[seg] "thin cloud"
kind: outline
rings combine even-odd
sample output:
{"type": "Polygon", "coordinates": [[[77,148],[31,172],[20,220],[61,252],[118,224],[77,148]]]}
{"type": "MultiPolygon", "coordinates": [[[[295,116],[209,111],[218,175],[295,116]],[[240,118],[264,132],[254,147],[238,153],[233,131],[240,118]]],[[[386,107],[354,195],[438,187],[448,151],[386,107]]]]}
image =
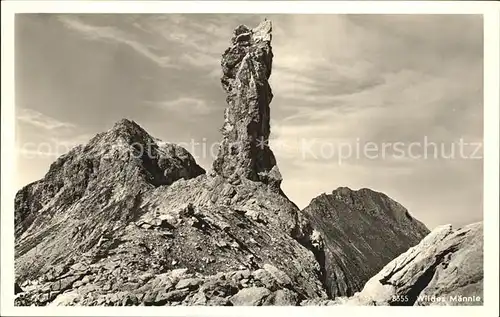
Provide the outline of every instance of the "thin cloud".
{"type": "Polygon", "coordinates": [[[20,108],[17,116],[17,120],[31,125],[37,127],[47,130],[54,130],[64,128],[72,129],[76,127],[72,123],[63,122],[34,110],[26,108],[20,108]]]}
{"type": "Polygon", "coordinates": [[[134,22],[133,26],[137,29],[157,37],[158,41],[166,43],[172,46],[181,47],[183,51],[182,56],[176,59],[177,62],[197,68],[208,69],[212,71],[220,68],[220,58],[222,53],[229,43],[227,36],[238,23],[237,21],[229,22],[233,19],[229,16],[222,17],[217,15],[199,15],[197,19],[192,19],[185,15],[172,14],[174,15],[149,16],[134,22]]]}
{"type": "Polygon", "coordinates": [[[80,18],[65,16],[60,16],[59,20],[68,28],[81,33],[91,40],[105,40],[119,43],[127,45],[141,55],[163,68],[168,68],[177,67],[177,65],[173,63],[169,56],[161,56],[153,51],[154,47],[145,44],[135,40],[128,34],[116,28],[107,26],[95,26],[84,23],[80,18]]]}
{"type": "Polygon", "coordinates": [[[177,114],[196,115],[206,115],[212,112],[214,108],[210,106],[207,102],[201,99],[189,97],[180,97],[174,100],[160,101],[151,101],[147,100],[143,103],[148,106],[152,106],[158,108],[168,111],[176,112],[177,114]]]}
{"type": "Polygon", "coordinates": [[[205,68],[210,69],[213,71],[220,71],[220,58],[216,56],[207,54],[200,52],[196,52],[192,53],[188,53],[181,56],[180,60],[185,63],[195,67],[205,68]]]}
{"type": "Polygon", "coordinates": [[[201,15],[196,20],[184,15],[165,15],[163,16],[148,17],[140,22],[136,22],[136,27],[159,35],[165,40],[179,44],[197,52],[216,55],[220,55],[222,50],[227,46],[228,42],[227,36],[232,30],[233,26],[216,24],[211,21],[210,15],[201,15]]]}
{"type": "Polygon", "coordinates": [[[62,148],[66,148],[68,150],[62,152],[64,153],[75,147],[79,145],[86,144],[95,135],[86,133],[87,134],[81,134],[70,137],[66,137],[62,138],[58,137],[52,137],[48,140],[54,144],[62,148]]]}
{"type": "Polygon", "coordinates": [[[22,157],[26,159],[33,159],[43,157],[47,157],[53,159],[57,158],[63,154],[55,151],[50,150],[40,150],[23,148],[19,148],[18,150],[17,148],[17,155],[22,157]]]}
{"type": "Polygon", "coordinates": [[[73,136],[62,135],[54,136],[46,136],[45,141],[35,142],[28,142],[18,143],[16,150],[17,155],[22,157],[25,159],[32,159],[44,157],[49,157],[54,159],[68,152],[77,146],[87,143],[91,139],[93,135],[89,134],[81,134],[73,136]]]}

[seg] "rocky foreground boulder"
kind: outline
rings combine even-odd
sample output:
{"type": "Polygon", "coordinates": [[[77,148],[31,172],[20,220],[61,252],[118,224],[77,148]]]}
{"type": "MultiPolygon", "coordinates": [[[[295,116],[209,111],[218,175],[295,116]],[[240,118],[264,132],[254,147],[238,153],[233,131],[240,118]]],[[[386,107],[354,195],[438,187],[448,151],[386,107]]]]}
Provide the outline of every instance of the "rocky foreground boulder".
{"type": "Polygon", "coordinates": [[[446,225],[436,228],[419,243],[387,264],[382,270],[368,281],[362,290],[350,298],[340,297],[334,300],[322,301],[303,301],[303,305],[371,305],[384,306],[389,305],[396,306],[465,305],[483,305],[483,222],[468,225],[454,230],[451,225],[446,225]]]}
{"type": "Polygon", "coordinates": [[[371,279],[367,283],[363,289],[353,300],[358,301],[362,304],[371,303],[378,305],[382,304],[397,305],[482,305],[483,291],[483,223],[475,223],[456,230],[449,225],[438,227],[417,246],[410,249],[389,263],[384,269],[371,279]]]}
{"type": "MultiPolygon", "coordinates": [[[[68,273],[49,285],[45,286],[48,290],[33,297],[22,296],[17,299],[19,304],[43,304],[48,303],[49,306],[74,305],[104,305],[111,306],[134,305],[155,306],[196,305],[227,306],[250,305],[280,305],[291,306],[298,305],[300,296],[293,289],[293,282],[287,274],[271,265],[265,265],[261,268],[256,270],[245,269],[218,273],[213,275],[204,275],[197,272],[191,273],[185,268],[170,270],[164,273],[156,274],[149,272],[144,273],[138,276],[128,276],[128,284],[122,285],[118,291],[109,291],[114,288],[109,275],[114,273],[113,268],[105,274],[107,268],[99,263],[67,267],[68,273]],[[95,282],[100,280],[105,282],[100,284],[95,282]],[[99,287],[107,291],[99,291],[99,287]]],[[[25,288],[33,290],[33,286],[27,284],[25,288]]]]}
{"type": "Polygon", "coordinates": [[[265,21],[254,29],[243,26],[236,28],[230,46],[222,58],[222,85],[228,96],[221,147],[211,170],[206,173],[185,149],[152,137],[134,121],[123,119],[109,130],[94,137],[88,144],[76,147],[53,163],[44,178],[23,188],[15,197],[15,235],[16,305],[298,305],[302,303],[322,303],[339,296],[348,296],[360,290],[367,280],[400,253],[417,244],[427,232],[426,227],[411,217],[405,209],[382,194],[366,190],[357,192],[341,189],[316,199],[302,212],[280,189],[281,177],[275,158],[266,141],[270,133],[270,104],[272,96],[268,81],[272,68],[271,22],[265,21]]]}

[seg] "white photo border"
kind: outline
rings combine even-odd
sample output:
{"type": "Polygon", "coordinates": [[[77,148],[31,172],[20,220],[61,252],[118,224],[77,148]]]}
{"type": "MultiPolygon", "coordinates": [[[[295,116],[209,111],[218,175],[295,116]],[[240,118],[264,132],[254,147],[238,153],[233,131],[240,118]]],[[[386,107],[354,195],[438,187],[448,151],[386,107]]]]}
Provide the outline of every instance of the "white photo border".
{"type": "Polygon", "coordinates": [[[253,316],[262,314],[280,316],[368,316],[402,314],[412,316],[449,314],[455,316],[498,316],[499,280],[499,138],[499,75],[500,5],[493,1],[289,1],[2,1],[1,6],[2,75],[1,134],[1,276],[1,316],[8,316],[172,316],[253,316]],[[476,307],[371,307],[337,306],[282,307],[273,306],[263,307],[192,307],[185,306],[167,307],[14,307],[14,212],[15,146],[14,142],[15,116],[14,73],[14,19],[16,13],[242,13],[332,14],[362,13],[373,14],[478,14],[483,16],[484,30],[484,206],[483,211],[484,235],[484,305],[476,307]]]}

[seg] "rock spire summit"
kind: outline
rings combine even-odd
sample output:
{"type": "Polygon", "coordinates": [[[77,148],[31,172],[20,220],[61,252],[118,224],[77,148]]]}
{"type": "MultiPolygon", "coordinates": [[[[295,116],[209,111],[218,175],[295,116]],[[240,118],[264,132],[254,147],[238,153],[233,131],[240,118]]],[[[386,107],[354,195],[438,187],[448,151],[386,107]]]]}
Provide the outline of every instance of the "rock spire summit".
{"type": "Polygon", "coordinates": [[[221,63],[223,74],[221,78],[221,83],[227,95],[227,106],[224,116],[224,123],[222,129],[223,139],[220,146],[218,155],[213,164],[213,170],[218,174],[229,179],[242,177],[267,184],[278,190],[282,179],[273,152],[269,147],[270,123],[270,106],[273,96],[268,80],[271,74],[273,54],[271,45],[272,33],[272,24],[270,20],[265,20],[253,29],[243,25],[238,26],[234,31],[230,46],[223,54],[221,63]]]}

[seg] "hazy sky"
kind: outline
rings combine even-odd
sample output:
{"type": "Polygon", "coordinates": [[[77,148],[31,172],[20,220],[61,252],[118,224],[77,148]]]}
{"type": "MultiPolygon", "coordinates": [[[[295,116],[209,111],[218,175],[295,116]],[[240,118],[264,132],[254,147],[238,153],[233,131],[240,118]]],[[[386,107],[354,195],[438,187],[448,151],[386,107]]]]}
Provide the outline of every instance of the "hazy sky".
{"type": "MultiPolygon", "coordinates": [[[[476,150],[476,144],[459,146],[459,142],[482,143],[483,112],[482,49],[483,43],[482,20],[480,16],[430,15],[268,15],[273,22],[273,42],[274,60],[271,84],[275,96],[271,105],[271,143],[284,179],[282,187],[288,196],[301,207],[306,206],[313,197],[341,186],[357,189],[365,187],[385,193],[408,208],[410,213],[430,227],[446,223],[461,225],[482,219],[482,159],[482,149],[476,150]],[[371,141],[370,153],[363,152],[371,141]]],[[[148,15],[103,14],[99,15],[16,15],[16,92],[18,188],[42,177],[52,162],[70,146],[88,141],[95,134],[109,129],[115,122],[124,117],[134,120],[155,137],[172,142],[203,142],[209,147],[220,138],[225,98],[220,83],[220,56],[228,46],[232,30],[239,24],[256,25],[265,17],[254,15],[148,15]]],[[[201,166],[210,168],[212,157],[203,156],[201,145],[192,150],[201,166]]]]}

